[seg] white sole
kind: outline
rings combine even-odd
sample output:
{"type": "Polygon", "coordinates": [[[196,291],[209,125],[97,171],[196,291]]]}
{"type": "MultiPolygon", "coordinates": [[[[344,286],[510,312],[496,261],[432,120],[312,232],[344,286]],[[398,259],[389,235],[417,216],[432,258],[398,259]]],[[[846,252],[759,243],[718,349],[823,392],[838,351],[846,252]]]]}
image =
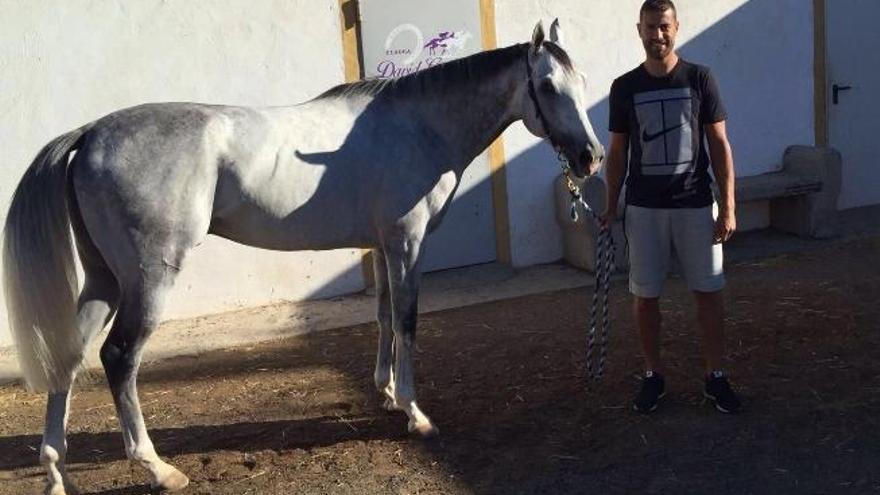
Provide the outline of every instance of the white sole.
{"type": "Polygon", "coordinates": [[[713,401],[714,403],[715,408],[719,411],[726,414],[731,414],[732,412],[731,411],[726,409],[719,405],[716,397],[709,394],[704,390],[703,393],[704,397],[713,401]]]}

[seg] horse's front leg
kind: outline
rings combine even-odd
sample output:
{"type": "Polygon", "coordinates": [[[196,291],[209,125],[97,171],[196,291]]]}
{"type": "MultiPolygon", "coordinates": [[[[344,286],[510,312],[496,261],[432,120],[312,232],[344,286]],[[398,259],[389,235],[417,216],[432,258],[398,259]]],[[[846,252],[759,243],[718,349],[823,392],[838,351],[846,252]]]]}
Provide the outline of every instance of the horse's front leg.
{"type": "Polygon", "coordinates": [[[377,319],[379,330],[378,345],[374,378],[376,389],[386,398],[384,408],[395,411],[393,376],[392,365],[394,355],[393,350],[393,344],[392,313],[390,291],[388,279],[388,270],[383,250],[381,248],[372,250],[375,287],[377,302],[377,319]]]}
{"type": "Polygon", "coordinates": [[[404,411],[409,418],[408,430],[427,438],[436,435],[440,432],[416,404],[415,382],[412,359],[417,320],[419,277],[418,261],[423,236],[406,233],[395,237],[385,245],[385,260],[387,265],[392,315],[394,361],[393,368],[393,407],[404,411]]]}

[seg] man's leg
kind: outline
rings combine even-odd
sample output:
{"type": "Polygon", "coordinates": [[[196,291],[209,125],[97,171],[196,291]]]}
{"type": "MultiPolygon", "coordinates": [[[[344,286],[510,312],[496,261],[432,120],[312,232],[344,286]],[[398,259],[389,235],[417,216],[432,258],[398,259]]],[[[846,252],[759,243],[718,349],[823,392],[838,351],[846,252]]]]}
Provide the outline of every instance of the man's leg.
{"type": "Polygon", "coordinates": [[[661,373],[660,349],[659,342],[662,317],[659,308],[659,298],[645,298],[637,296],[633,296],[633,304],[634,315],[642,349],[646,370],[661,373]]]}
{"type": "Polygon", "coordinates": [[[687,282],[694,295],[697,308],[697,320],[703,339],[707,373],[722,370],[724,315],[722,293],[725,282],[723,271],[723,254],[722,245],[713,243],[714,219],[713,206],[703,208],[683,209],[675,212],[672,223],[673,241],[687,282]]]}
{"type": "Polygon", "coordinates": [[[697,319],[703,338],[706,363],[706,382],[703,394],[713,401],[717,409],[723,412],[733,412],[739,409],[740,405],[738,398],[731,388],[723,371],[724,333],[724,313],[722,291],[725,284],[723,269],[723,251],[721,245],[713,243],[714,213],[712,207],[695,209],[683,209],[676,214],[672,224],[673,238],[689,287],[693,291],[697,307],[697,319]]]}
{"type": "Polygon", "coordinates": [[[708,375],[714,371],[719,371],[723,369],[722,363],[724,347],[724,314],[722,291],[708,292],[694,291],[697,310],[697,318],[703,339],[706,364],[706,374],[708,375]]]}
{"type": "Polygon", "coordinates": [[[661,315],[659,309],[659,297],[642,297],[634,295],[633,302],[634,315],[644,358],[646,372],[639,391],[633,402],[633,406],[636,411],[643,413],[650,413],[657,409],[660,400],[665,394],[665,381],[661,371],[660,348],[659,344],[661,324],[661,315]]]}
{"type": "Polygon", "coordinates": [[[634,317],[645,361],[646,371],[640,390],[633,403],[635,410],[648,414],[657,408],[659,399],[665,395],[665,383],[660,371],[661,364],[660,357],[659,337],[661,326],[661,315],[659,309],[659,299],[667,269],[670,245],[668,213],[663,210],[643,208],[628,206],[626,210],[626,232],[629,244],[630,264],[630,290],[634,297],[633,302],[634,317]]]}

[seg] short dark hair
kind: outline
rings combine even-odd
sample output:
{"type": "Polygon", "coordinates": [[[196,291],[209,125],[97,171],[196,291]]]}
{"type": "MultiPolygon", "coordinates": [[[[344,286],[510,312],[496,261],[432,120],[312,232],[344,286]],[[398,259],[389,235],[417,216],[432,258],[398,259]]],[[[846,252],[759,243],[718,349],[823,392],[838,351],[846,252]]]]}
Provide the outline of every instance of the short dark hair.
{"type": "Polygon", "coordinates": [[[640,9],[639,15],[640,19],[646,12],[656,12],[661,13],[667,10],[671,10],[677,16],[676,8],[672,0],[645,0],[640,9]]]}

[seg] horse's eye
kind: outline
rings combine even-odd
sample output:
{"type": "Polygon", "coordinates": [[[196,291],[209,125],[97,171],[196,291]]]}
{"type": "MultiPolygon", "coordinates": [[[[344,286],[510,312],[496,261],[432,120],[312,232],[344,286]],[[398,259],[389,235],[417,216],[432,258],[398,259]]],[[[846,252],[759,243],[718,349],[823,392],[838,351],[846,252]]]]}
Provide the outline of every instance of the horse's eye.
{"type": "Polygon", "coordinates": [[[540,82],[539,89],[544,95],[550,96],[556,94],[556,89],[552,82],[548,78],[540,82]]]}

